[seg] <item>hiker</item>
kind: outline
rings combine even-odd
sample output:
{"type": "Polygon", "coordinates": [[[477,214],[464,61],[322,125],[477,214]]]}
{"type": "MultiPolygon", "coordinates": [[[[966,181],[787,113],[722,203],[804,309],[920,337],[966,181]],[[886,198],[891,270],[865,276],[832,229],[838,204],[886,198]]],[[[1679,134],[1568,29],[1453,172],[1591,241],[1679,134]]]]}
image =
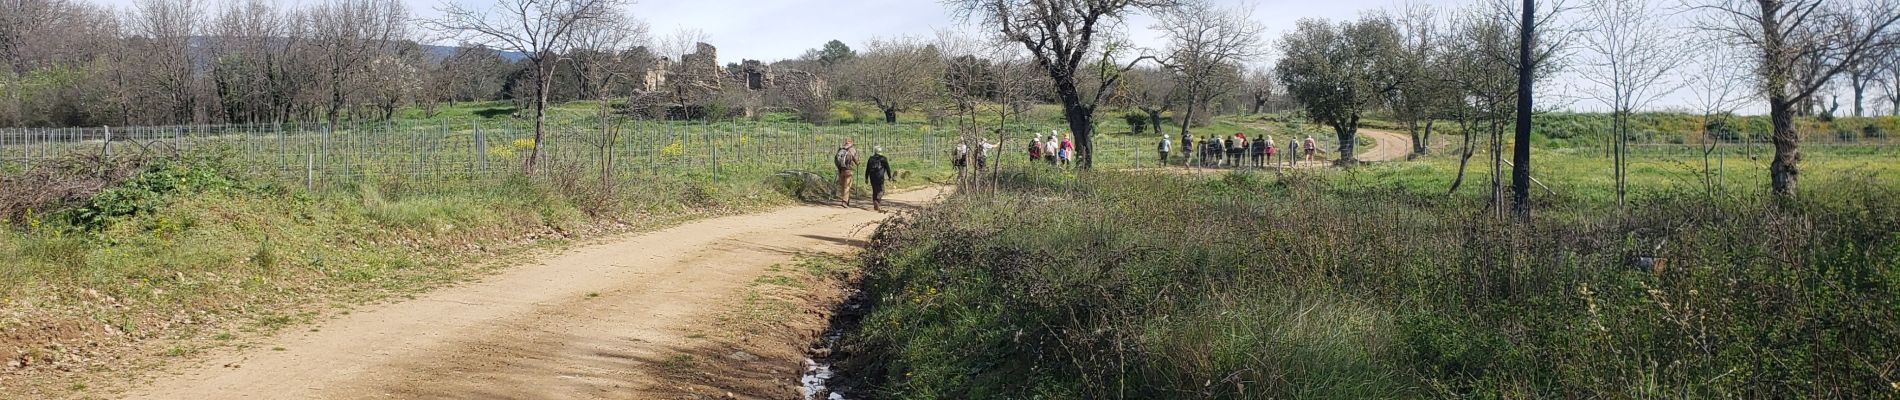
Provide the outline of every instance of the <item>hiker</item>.
{"type": "Polygon", "coordinates": [[[1247,142],[1243,134],[1237,134],[1229,137],[1229,147],[1227,151],[1230,167],[1238,168],[1244,166],[1244,161],[1247,142]]]}
{"type": "Polygon", "coordinates": [[[1288,167],[1297,167],[1300,152],[1302,147],[1300,141],[1296,138],[1290,139],[1287,155],[1288,155],[1288,167]]]}
{"type": "Polygon", "coordinates": [[[1161,139],[1158,146],[1159,160],[1162,165],[1166,165],[1168,163],[1169,155],[1171,151],[1171,142],[1169,136],[1165,134],[1161,134],[1161,139]]]}
{"type": "Polygon", "coordinates": [[[1183,134],[1182,138],[1181,151],[1184,162],[1184,166],[1188,166],[1192,165],[1193,156],[1193,152],[1197,150],[1192,136],[1183,134]]]}
{"type": "Polygon", "coordinates": [[[975,155],[975,159],[978,173],[987,168],[987,159],[991,152],[999,147],[999,144],[990,143],[985,139],[979,139],[977,151],[975,155]]]}
{"type": "Polygon", "coordinates": [[[1265,139],[1265,149],[1267,162],[1273,162],[1277,164],[1277,160],[1274,159],[1277,153],[1277,149],[1271,136],[1267,136],[1265,139]]]}
{"type": "Polygon", "coordinates": [[[1214,149],[1214,153],[1213,155],[1216,159],[1215,167],[1223,167],[1228,165],[1228,149],[1231,145],[1230,141],[1228,138],[1215,135],[1214,138],[1217,145],[1214,149]]]}
{"type": "Polygon", "coordinates": [[[967,143],[962,142],[958,142],[953,151],[952,165],[958,172],[960,176],[967,165],[969,155],[969,147],[967,143]]]}
{"type": "Polygon", "coordinates": [[[1201,152],[1201,161],[1199,165],[1205,167],[1209,166],[1218,167],[1220,161],[1219,156],[1221,150],[1222,144],[1218,136],[1209,136],[1204,142],[1203,148],[1201,152]]]}
{"type": "Polygon", "coordinates": [[[1256,168],[1264,168],[1266,156],[1268,151],[1267,139],[1263,136],[1254,138],[1250,146],[1252,153],[1252,166],[1256,168]]]}
{"type": "Polygon", "coordinates": [[[1317,152],[1317,145],[1315,139],[1309,135],[1304,141],[1304,154],[1307,162],[1312,162],[1317,152]]]}
{"type": "Polygon", "coordinates": [[[1060,151],[1060,145],[1058,139],[1058,135],[1052,131],[1052,135],[1048,139],[1044,146],[1044,158],[1047,163],[1052,166],[1057,165],[1060,151]]]}
{"type": "Polygon", "coordinates": [[[1038,161],[1042,158],[1042,147],[1043,147],[1040,133],[1036,133],[1035,139],[1029,142],[1028,147],[1028,151],[1029,159],[1032,164],[1038,161]]]}
{"type": "Polygon", "coordinates": [[[839,192],[840,200],[844,207],[850,207],[850,185],[854,171],[858,163],[858,158],[852,138],[846,138],[834,156],[834,163],[837,169],[839,192]]]}
{"type": "Polygon", "coordinates": [[[882,146],[874,146],[872,156],[868,159],[866,167],[866,177],[871,187],[874,211],[881,212],[881,200],[884,193],[886,180],[894,178],[893,171],[889,165],[888,160],[881,152],[882,146]]]}
{"type": "Polygon", "coordinates": [[[1065,167],[1069,166],[1073,160],[1074,156],[1075,146],[1073,141],[1069,136],[1065,135],[1060,142],[1061,162],[1065,167]]]}

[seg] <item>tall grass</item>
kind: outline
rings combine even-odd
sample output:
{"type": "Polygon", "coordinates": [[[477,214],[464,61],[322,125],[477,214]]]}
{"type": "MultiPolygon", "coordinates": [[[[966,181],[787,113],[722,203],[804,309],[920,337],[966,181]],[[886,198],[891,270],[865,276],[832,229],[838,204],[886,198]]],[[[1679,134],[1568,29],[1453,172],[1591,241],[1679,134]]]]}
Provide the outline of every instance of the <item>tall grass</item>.
{"type": "Polygon", "coordinates": [[[878,232],[865,284],[878,304],[854,340],[856,370],[877,398],[1259,398],[1527,397],[1860,398],[1894,395],[1900,332],[1900,234],[1900,206],[1883,200],[1896,194],[1893,186],[1846,180],[1814,184],[1800,200],[1768,201],[1758,197],[1709,197],[1697,192],[1659,193],[1620,213],[1595,200],[1554,199],[1567,209],[1543,213],[1532,227],[1492,222],[1479,198],[1371,184],[1324,173],[1277,176],[1239,173],[1203,181],[1169,175],[1106,173],[1071,176],[1032,171],[1008,174],[997,193],[966,193],[878,232]]]}

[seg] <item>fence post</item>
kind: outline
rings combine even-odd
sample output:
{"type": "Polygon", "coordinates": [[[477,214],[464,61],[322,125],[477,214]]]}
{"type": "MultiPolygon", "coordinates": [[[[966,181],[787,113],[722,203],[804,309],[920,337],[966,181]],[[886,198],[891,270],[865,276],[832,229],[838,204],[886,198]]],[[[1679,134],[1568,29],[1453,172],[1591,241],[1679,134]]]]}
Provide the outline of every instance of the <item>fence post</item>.
{"type": "Polygon", "coordinates": [[[306,155],[306,172],[305,176],[306,180],[306,191],[314,191],[314,166],[316,154],[312,153],[306,155]]]}

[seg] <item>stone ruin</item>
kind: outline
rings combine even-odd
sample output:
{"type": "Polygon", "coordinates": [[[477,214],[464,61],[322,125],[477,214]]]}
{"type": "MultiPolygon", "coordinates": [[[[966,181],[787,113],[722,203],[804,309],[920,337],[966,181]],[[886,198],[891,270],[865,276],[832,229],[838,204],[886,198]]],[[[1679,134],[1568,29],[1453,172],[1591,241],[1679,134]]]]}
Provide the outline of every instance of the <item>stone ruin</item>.
{"type": "MultiPolygon", "coordinates": [[[[650,118],[683,119],[703,119],[716,112],[728,113],[727,117],[751,117],[768,108],[800,110],[819,108],[815,103],[822,101],[824,109],[829,110],[829,84],[819,75],[788,68],[779,68],[754,60],[745,60],[734,69],[719,66],[716,47],[705,43],[697,43],[694,53],[683,55],[677,63],[661,56],[640,74],[640,86],[628,104],[626,112],[650,118]],[[769,108],[765,103],[781,103],[769,108]]],[[[802,117],[815,118],[819,115],[800,111],[802,117]]]]}

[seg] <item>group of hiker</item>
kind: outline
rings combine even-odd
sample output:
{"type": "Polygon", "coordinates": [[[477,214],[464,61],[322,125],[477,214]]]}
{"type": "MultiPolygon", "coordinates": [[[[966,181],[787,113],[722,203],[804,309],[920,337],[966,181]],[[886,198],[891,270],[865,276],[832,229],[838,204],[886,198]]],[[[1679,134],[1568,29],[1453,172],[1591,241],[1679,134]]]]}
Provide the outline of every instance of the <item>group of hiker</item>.
{"type": "MultiPolygon", "coordinates": [[[[1226,136],[1210,135],[1199,139],[1183,133],[1178,147],[1168,135],[1162,135],[1157,148],[1160,162],[1165,165],[1172,164],[1172,155],[1178,149],[1183,165],[1204,167],[1261,168],[1277,161],[1282,151],[1271,136],[1259,136],[1249,139],[1245,132],[1226,136]]],[[[1076,155],[1076,144],[1070,136],[1052,130],[1046,138],[1039,132],[1027,145],[1027,155],[1032,163],[1041,161],[1053,166],[1071,166],[1076,155]]],[[[850,187],[859,163],[858,152],[852,139],[846,138],[833,157],[837,173],[840,203],[850,207],[850,187]]],[[[866,179],[871,186],[873,210],[880,211],[886,181],[893,179],[893,172],[881,146],[874,146],[865,167],[866,179]]],[[[986,169],[990,153],[999,145],[980,139],[974,147],[969,143],[958,143],[953,150],[951,163],[961,175],[970,162],[974,162],[978,170],[986,169]]],[[[1302,159],[1311,163],[1321,150],[1313,136],[1290,140],[1284,154],[1289,165],[1296,165],[1302,159]]]]}
{"type": "Polygon", "coordinates": [[[1041,160],[1050,165],[1058,165],[1066,167],[1072,165],[1075,155],[1075,143],[1069,136],[1060,134],[1052,129],[1046,141],[1040,133],[1036,133],[1035,138],[1029,142],[1027,155],[1032,163],[1041,160]]]}
{"type": "MultiPolygon", "coordinates": [[[[1181,144],[1177,147],[1168,135],[1161,136],[1157,149],[1160,162],[1165,165],[1172,164],[1171,155],[1177,148],[1180,153],[1182,165],[1205,167],[1227,167],[1236,168],[1247,167],[1264,168],[1269,163],[1277,163],[1282,150],[1271,136],[1256,136],[1250,140],[1244,132],[1224,137],[1217,135],[1209,135],[1198,140],[1190,135],[1182,134],[1181,144]]],[[[1285,159],[1290,167],[1296,165],[1303,157],[1306,162],[1312,162],[1320,151],[1317,141],[1311,135],[1302,140],[1298,139],[1288,140],[1285,159]]]]}

